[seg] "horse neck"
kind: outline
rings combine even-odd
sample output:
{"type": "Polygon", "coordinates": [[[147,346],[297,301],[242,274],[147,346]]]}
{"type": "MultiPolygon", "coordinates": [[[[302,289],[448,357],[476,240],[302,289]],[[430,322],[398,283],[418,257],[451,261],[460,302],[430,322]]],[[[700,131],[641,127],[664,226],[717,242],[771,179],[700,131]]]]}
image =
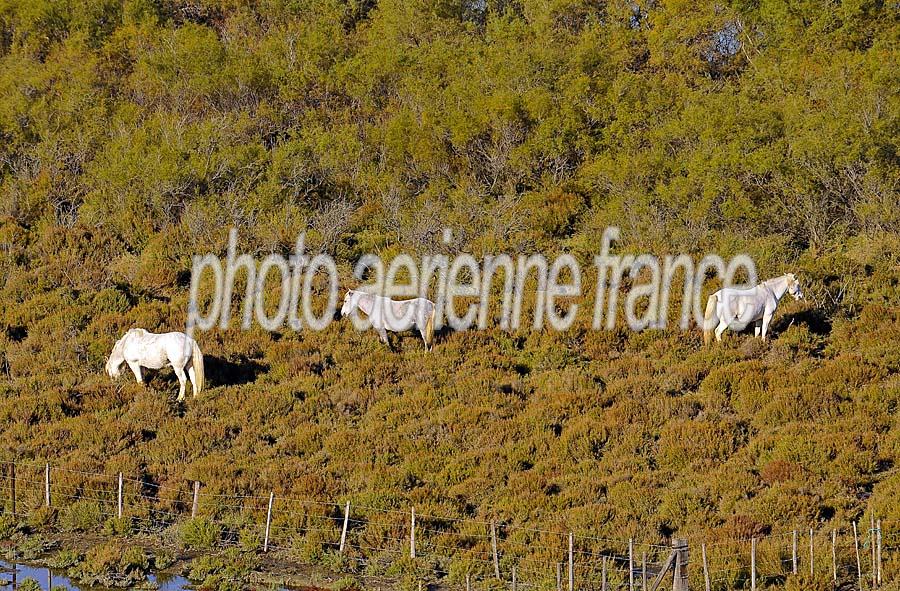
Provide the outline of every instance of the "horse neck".
{"type": "Polygon", "coordinates": [[[126,332],[126,335],[119,339],[115,344],[113,348],[111,353],[110,358],[111,359],[117,356],[120,358],[124,358],[124,353],[123,353],[126,340],[127,340],[128,335],[126,332]]]}
{"type": "Polygon", "coordinates": [[[116,342],[107,361],[107,367],[111,364],[117,366],[124,362],[124,356],[123,351],[124,347],[125,337],[123,337],[116,342]]]}
{"type": "Polygon", "coordinates": [[[788,286],[788,276],[782,276],[765,282],[767,286],[772,292],[777,302],[783,297],[787,290],[788,286]]]}

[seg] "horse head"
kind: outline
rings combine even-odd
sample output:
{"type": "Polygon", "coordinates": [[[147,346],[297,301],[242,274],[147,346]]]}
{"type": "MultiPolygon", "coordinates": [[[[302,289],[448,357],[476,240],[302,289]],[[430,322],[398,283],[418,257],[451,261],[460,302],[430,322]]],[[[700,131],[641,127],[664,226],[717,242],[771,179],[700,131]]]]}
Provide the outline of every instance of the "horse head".
{"type": "Polygon", "coordinates": [[[117,378],[120,374],[120,368],[125,360],[122,351],[125,339],[128,335],[126,332],[126,335],[119,339],[114,346],[110,356],[107,361],[105,368],[108,375],[112,378],[117,378]]]}
{"type": "Polygon", "coordinates": [[[341,316],[346,316],[353,311],[354,303],[353,290],[348,290],[345,295],[342,307],[340,312],[341,316]]]}
{"type": "Polygon", "coordinates": [[[799,282],[793,273],[788,273],[786,276],[788,280],[788,287],[787,292],[795,298],[795,300],[803,300],[804,296],[799,282]]]}

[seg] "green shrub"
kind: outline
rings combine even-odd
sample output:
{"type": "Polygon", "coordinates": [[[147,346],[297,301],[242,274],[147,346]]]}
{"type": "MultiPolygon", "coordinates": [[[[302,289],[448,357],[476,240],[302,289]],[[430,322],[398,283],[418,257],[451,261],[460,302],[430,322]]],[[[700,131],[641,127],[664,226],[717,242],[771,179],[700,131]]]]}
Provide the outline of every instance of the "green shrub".
{"type": "Polygon", "coordinates": [[[64,549],[59,552],[48,561],[49,566],[58,569],[67,569],[76,565],[83,559],[83,555],[74,550],[64,549]]]}
{"type": "Polygon", "coordinates": [[[240,529],[238,541],[240,548],[244,551],[253,551],[259,549],[263,543],[263,535],[261,532],[259,527],[247,526],[240,529]]]}
{"type": "Polygon", "coordinates": [[[120,518],[114,517],[107,519],[104,525],[104,533],[117,536],[126,536],[131,534],[133,530],[133,519],[129,516],[124,516],[120,518]]]}
{"type": "Polygon", "coordinates": [[[56,509],[51,507],[41,506],[41,507],[30,513],[27,518],[27,523],[30,528],[37,530],[41,530],[46,528],[50,528],[55,525],[57,521],[58,513],[56,509]]]}
{"type": "Polygon", "coordinates": [[[147,581],[147,576],[150,566],[150,561],[143,549],[134,545],[124,546],[118,542],[109,542],[91,548],[86,554],[83,561],[70,570],[70,575],[86,585],[93,585],[111,587],[130,587],[147,581]]]}
{"type": "Polygon", "coordinates": [[[354,577],[350,576],[346,576],[339,579],[332,584],[332,589],[335,591],[361,591],[363,588],[362,584],[354,577]]]}
{"type": "Polygon", "coordinates": [[[219,525],[206,518],[200,517],[188,520],[179,527],[179,535],[181,544],[186,547],[194,549],[209,549],[213,548],[218,544],[221,534],[221,529],[219,525]]]}
{"type": "Polygon", "coordinates": [[[257,565],[256,559],[252,553],[243,553],[235,548],[230,548],[221,553],[213,555],[205,555],[195,558],[191,563],[188,575],[190,580],[202,583],[202,587],[219,589],[223,585],[228,585],[227,589],[240,588],[241,583],[245,581],[249,575],[257,565]]]}
{"type": "Polygon", "coordinates": [[[13,516],[5,513],[0,515],[0,540],[8,540],[19,531],[19,525],[18,520],[13,516]]]}
{"type": "Polygon", "coordinates": [[[177,562],[177,555],[173,552],[163,549],[155,551],[153,558],[153,567],[157,570],[164,570],[169,568],[177,562]]]}
{"type": "Polygon", "coordinates": [[[103,519],[102,510],[100,504],[93,501],[81,500],[73,503],[62,510],[59,519],[59,525],[64,531],[75,532],[80,532],[91,531],[98,529],[103,519]]]}
{"type": "Polygon", "coordinates": [[[10,550],[15,552],[16,557],[26,560],[33,560],[39,557],[51,549],[53,544],[45,539],[40,535],[35,534],[27,536],[17,541],[15,546],[10,550]]]}

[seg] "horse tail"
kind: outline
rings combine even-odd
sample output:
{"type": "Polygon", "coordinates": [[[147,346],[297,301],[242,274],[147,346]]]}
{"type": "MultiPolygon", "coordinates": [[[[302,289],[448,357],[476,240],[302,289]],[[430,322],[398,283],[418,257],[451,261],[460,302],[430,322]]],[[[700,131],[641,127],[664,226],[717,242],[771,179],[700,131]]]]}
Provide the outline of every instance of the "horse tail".
{"type": "Polygon", "coordinates": [[[718,301],[717,293],[713,293],[708,299],[704,317],[703,330],[703,334],[704,344],[707,345],[712,341],[715,322],[714,323],[718,301]]]}
{"type": "Polygon", "coordinates": [[[205,384],[204,363],[203,355],[196,341],[193,341],[192,352],[192,366],[194,370],[194,377],[196,381],[196,390],[198,394],[203,390],[205,384]]]}
{"type": "Polygon", "coordinates": [[[432,309],[425,326],[425,339],[428,350],[432,350],[431,349],[433,345],[434,327],[435,308],[432,305],[432,309]]]}

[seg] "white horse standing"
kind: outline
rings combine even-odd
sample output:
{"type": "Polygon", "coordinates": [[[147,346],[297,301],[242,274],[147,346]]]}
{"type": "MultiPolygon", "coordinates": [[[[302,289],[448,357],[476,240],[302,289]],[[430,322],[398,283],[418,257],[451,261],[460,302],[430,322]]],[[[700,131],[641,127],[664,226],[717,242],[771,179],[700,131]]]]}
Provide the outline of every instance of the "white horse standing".
{"type": "Polygon", "coordinates": [[[155,334],[139,328],[131,329],[120,339],[118,339],[106,364],[106,371],[110,377],[115,378],[120,375],[120,366],[126,362],[139,383],[143,383],[140,367],[159,369],[171,363],[180,384],[177,401],[184,400],[186,383],[185,366],[191,382],[194,396],[198,395],[204,387],[204,365],[203,356],[196,342],[186,334],[179,332],[172,332],[161,334],[155,334]]]}
{"type": "Polygon", "coordinates": [[[704,320],[704,343],[708,345],[712,341],[713,326],[716,340],[721,341],[723,332],[728,328],[739,331],[754,323],[754,336],[759,336],[765,341],[770,321],[781,298],[787,293],[791,294],[797,301],[804,298],[798,281],[792,272],[782,276],[764,281],[755,287],[747,289],[724,288],[712,294],[708,299],[704,320]]]}
{"type": "Polygon", "coordinates": [[[372,326],[378,333],[384,343],[390,345],[388,338],[387,331],[397,332],[409,330],[414,327],[418,329],[425,344],[426,351],[430,350],[433,344],[435,304],[426,298],[416,298],[399,301],[361,291],[349,290],[345,296],[340,315],[345,316],[353,312],[357,308],[367,315],[372,326]]]}

